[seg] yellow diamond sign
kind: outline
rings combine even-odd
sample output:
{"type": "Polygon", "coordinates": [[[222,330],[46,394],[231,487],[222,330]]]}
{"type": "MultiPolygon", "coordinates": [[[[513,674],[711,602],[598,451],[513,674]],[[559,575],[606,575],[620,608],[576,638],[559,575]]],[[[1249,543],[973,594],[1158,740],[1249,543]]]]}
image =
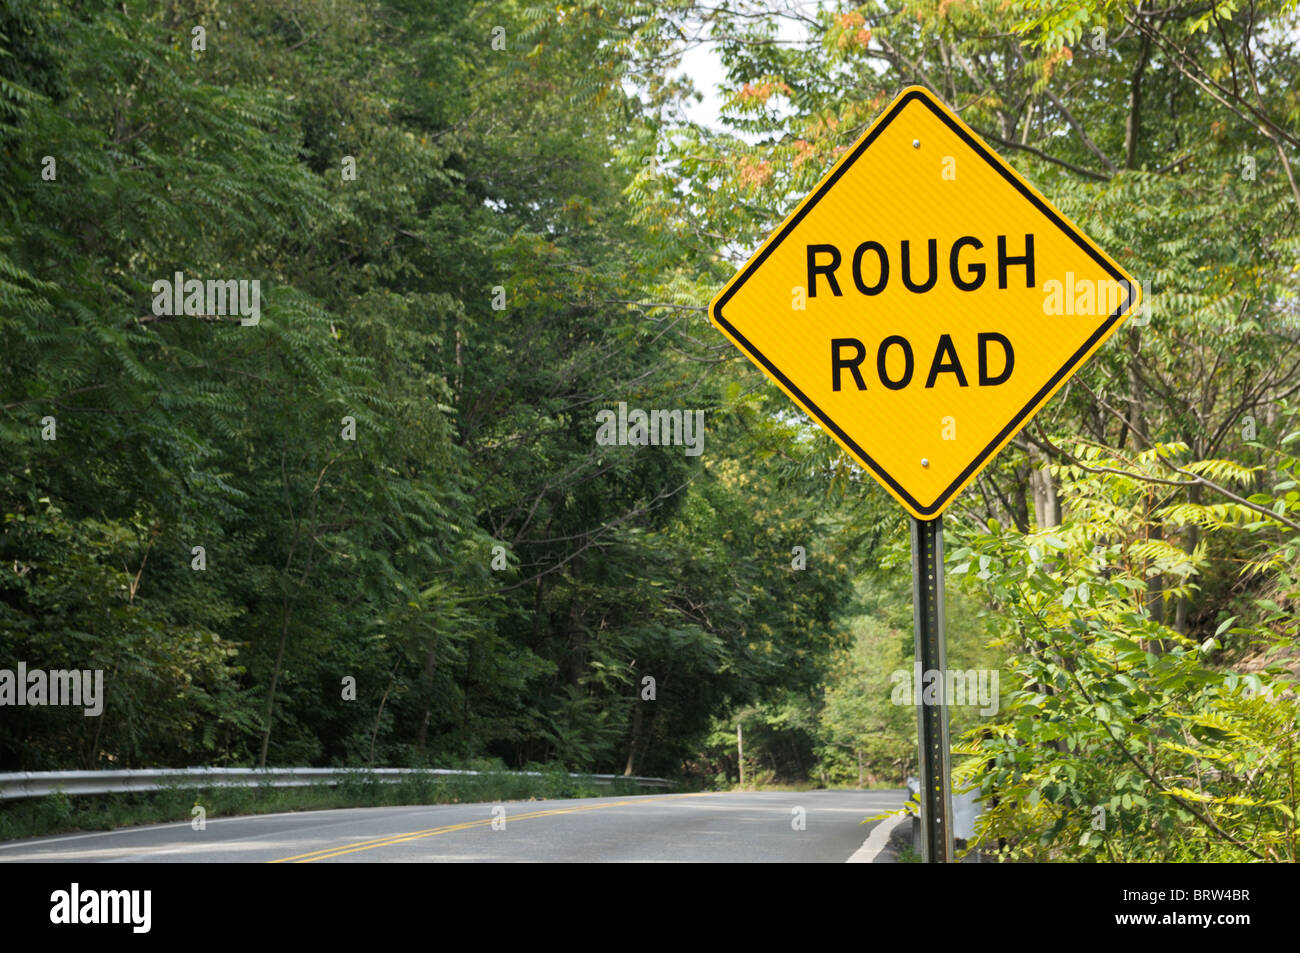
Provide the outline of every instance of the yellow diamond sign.
{"type": "Polygon", "coordinates": [[[1140,304],[1138,284],[928,90],[914,86],[901,92],[716,297],[709,308],[712,322],[881,483],[914,517],[933,520],[1140,304]]]}

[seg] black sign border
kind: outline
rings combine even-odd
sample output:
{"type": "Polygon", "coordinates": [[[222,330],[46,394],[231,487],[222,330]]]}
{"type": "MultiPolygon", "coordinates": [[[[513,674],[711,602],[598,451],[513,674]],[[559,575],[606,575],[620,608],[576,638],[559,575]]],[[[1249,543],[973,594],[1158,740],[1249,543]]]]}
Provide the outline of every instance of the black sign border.
{"type": "Polygon", "coordinates": [[[927,91],[915,88],[901,96],[885,116],[871,128],[845,161],[840,163],[799,210],[744,268],[712,306],[712,317],[747,353],[790,391],[806,409],[813,413],[822,425],[838,437],[864,465],[918,513],[931,517],[938,515],[966,480],[980,469],[1001,443],[1025,424],[1034,409],[1064,377],[1068,376],[1102,337],[1106,336],[1132,304],[1134,290],[1127,277],[1093,247],[1087,239],[1008,169],[1007,165],[975,138],[970,131],[932,101],[927,91]],[[930,505],[923,505],[911,495],[734,326],[722,315],[726,304],[887,127],[907,105],[918,99],[968,146],[1118,282],[1125,286],[1127,293],[1123,302],[957,477],[930,505]]]}

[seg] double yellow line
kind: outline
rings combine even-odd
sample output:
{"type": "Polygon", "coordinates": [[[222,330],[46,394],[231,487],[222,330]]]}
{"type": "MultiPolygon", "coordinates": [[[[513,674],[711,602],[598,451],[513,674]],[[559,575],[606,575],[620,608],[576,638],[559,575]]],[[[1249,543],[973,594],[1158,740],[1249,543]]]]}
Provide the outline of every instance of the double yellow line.
{"type": "MultiPolygon", "coordinates": [[[[332,858],[352,853],[396,845],[442,834],[492,825],[496,818],[489,817],[483,819],[383,837],[319,850],[270,861],[270,863],[308,863],[332,858]]],[[[506,816],[503,820],[512,821],[566,814],[572,814],[615,807],[630,806],[688,797],[705,796],[708,792],[690,794],[668,795],[613,802],[606,802],[569,808],[544,810],[506,816]]]]}

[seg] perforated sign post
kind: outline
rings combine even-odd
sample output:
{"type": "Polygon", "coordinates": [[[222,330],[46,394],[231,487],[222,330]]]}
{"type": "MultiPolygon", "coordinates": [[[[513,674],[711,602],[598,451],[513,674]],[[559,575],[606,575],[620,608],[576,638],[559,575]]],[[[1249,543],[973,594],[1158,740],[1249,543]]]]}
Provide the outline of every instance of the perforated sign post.
{"type": "MultiPolygon", "coordinates": [[[[903,90],[710,303],[710,320],[897,500],[912,518],[916,660],[925,672],[945,673],[941,513],[1139,305],[1141,291],[1134,280],[989,147],[939,99],[921,86],[903,90]]],[[[952,859],[946,698],[930,706],[917,697],[922,819],[926,860],[952,859]]]]}

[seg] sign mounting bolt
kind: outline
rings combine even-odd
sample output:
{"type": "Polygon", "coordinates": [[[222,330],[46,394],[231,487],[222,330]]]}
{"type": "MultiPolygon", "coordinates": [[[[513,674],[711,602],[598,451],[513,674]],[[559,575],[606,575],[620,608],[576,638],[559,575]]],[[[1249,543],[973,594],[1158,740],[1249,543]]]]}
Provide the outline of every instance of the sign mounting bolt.
{"type": "Polygon", "coordinates": [[[924,468],[928,468],[929,464],[928,458],[921,458],[921,466],[924,468]]]}
{"type": "Polygon", "coordinates": [[[920,143],[919,139],[914,139],[912,144],[915,149],[920,149],[920,143]]]}

